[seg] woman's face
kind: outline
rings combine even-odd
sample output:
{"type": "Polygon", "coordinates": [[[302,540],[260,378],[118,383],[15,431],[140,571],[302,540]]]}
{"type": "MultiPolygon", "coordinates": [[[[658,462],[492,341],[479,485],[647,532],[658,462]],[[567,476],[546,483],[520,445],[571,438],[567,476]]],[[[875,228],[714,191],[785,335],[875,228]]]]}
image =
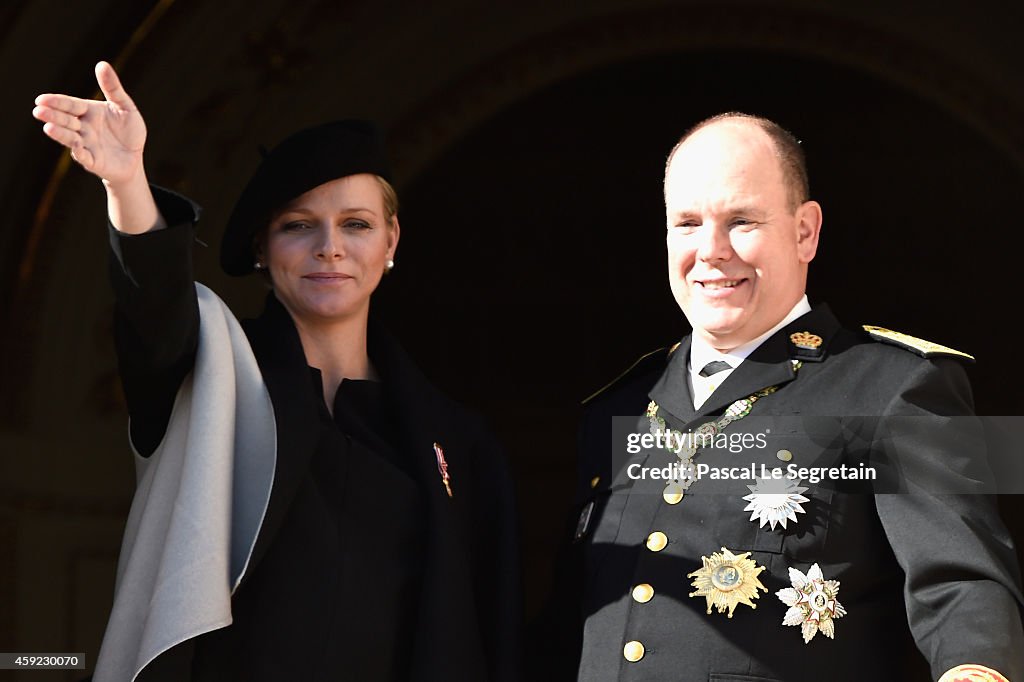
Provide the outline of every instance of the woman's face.
{"type": "Polygon", "coordinates": [[[296,321],[311,325],[329,324],[365,316],[368,311],[370,295],[378,285],[389,259],[393,258],[399,237],[398,217],[387,219],[380,183],[372,174],[358,174],[337,179],[318,186],[284,205],[271,219],[265,238],[257,249],[257,254],[267,267],[277,297],[296,321]]]}

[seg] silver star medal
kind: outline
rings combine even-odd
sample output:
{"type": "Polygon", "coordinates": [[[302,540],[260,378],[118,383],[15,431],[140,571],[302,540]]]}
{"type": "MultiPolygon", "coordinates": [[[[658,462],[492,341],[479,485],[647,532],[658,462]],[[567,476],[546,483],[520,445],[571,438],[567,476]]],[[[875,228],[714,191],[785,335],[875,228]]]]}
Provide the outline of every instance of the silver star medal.
{"type": "Polygon", "coordinates": [[[806,513],[801,504],[810,500],[802,495],[808,488],[799,485],[799,481],[784,479],[758,478],[756,484],[747,486],[752,493],[741,498],[749,503],[742,511],[751,511],[750,522],[759,519],[759,528],[769,524],[772,531],[779,524],[786,530],[788,520],[797,523],[797,513],[806,513]]]}
{"type": "Polygon", "coordinates": [[[825,580],[819,566],[815,563],[806,574],[790,566],[789,573],[792,587],[779,590],[775,595],[789,608],[782,622],[785,626],[800,626],[804,642],[809,643],[819,631],[830,639],[834,639],[834,621],[846,615],[846,610],[837,600],[840,583],[835,580],[825,580]]]}

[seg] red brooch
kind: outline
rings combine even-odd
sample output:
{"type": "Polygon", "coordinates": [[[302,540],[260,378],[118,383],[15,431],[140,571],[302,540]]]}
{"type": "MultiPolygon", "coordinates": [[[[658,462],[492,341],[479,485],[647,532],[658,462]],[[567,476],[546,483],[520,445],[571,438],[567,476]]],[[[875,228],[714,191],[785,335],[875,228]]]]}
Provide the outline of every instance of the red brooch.
{"type": "Polygon", "coordinates": [[[449,497],[453,496],[450,484],[450,476],[448,472],[448,465],[445,458],[443,450],[439,444],[436,441],[433,445],[437,461],[438,474],[440,474],[442,482],[449,497]]]}

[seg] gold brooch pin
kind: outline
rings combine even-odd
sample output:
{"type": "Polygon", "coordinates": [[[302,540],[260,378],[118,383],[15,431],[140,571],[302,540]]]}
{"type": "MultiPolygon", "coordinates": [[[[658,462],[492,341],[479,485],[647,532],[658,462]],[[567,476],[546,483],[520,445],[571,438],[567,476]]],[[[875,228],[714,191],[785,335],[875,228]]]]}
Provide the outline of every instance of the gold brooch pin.
{"type": "Polygon", "coordinates": [[[701,556],[703,567],[686,575],[693,579],[692,586],[698,589],[694,592],[690,593],[690,597],[706,597],[707,614],[711,614],[713,606],[720,614],[728,611],[727,618],[732,618],[737,605],[741,603],[756,608],[752,600],[759,597],[757,590],[768,591],[759,581],[758,576],[766,568],[749,559],[750,551],[736,556],[728,549],[723,547],[721,553],[715,551],[710,558],[701,556]]]}
{"type": "Polygon", "coordinates": [[[819,631],[828,638],[834,639],[834,621],[846,615],[846,610],[837,600],[840,583],[835,580],[825,580],[819,566],[815,562],[806,575],[790,566],[789,571],[792,587],[779,590],[776,595],[789,609],[783,618],[783,624],[789,626],[800,626],[804,642],[809,643],[819,631]]]}
{"type": "Polygon", "coordinates": [[[824,340],[819,336],[806,331],[802,331],[790,334],[790,341],[798,348],[809,350],[814,350],[820,347],[824,340]]]}

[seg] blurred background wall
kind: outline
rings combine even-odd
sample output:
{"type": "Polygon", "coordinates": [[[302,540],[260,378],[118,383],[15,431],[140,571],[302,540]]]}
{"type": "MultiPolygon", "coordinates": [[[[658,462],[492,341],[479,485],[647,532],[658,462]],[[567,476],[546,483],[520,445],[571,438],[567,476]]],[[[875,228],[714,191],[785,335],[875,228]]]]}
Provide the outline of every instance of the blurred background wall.
{"type": "MultiPolygon", "coordinates": [[[[982,413],[1024,414],[1013,342],[1020,308],[1021,194],[1024,187],[1024,73],[1019,52],[1022,5],[991,0],[955,3],[820,0],[516,2],[283,1],[103,0],[72,2],[8,0],[0,8],[0,197],[5,215],[0,232],[0,651],[84,651],[93,663],[111,600],[118,546],[134,483],[110,334],[112,298],[107,288],[103,192],[97,180],[73,166],[30,116],[34,95],[49,91],[94,96],[94,62],[112,60],[150,126],[147,163],[151,180],[184,192],[204,205],[197,277],[217,290],[243,316],[258,313],[265,291],[257,282],[225,278],[216,267],[220,227],[258,158],[257,143],[271,146],[297,127],[352,115],[377,119],[389,134],[403,208],[398,267],[382,286],[374,305],[430,377],[453,396],[484,413],[507,447],[520,494],[528,610],[533,613],[548,591],[550,562],[572,493],[577,403],[646,351],[677,341],[688,329],[666,286],[661,180],[665,155],[688,124],[713,113],[737,109],[770,116],[795,132],[808,150],[813,195],[824,205],[825,224],[810,283],[811,302],[826,301],[847,325],[880,324],[976,354],[970,373],[982,413]]],[[[1019,542],[1024,538],[1021,501],[1005,497],[1003,508],[1019,542]]],[[[72,673],[25,673],[20,679],[77,679],[72,673]]]]}

